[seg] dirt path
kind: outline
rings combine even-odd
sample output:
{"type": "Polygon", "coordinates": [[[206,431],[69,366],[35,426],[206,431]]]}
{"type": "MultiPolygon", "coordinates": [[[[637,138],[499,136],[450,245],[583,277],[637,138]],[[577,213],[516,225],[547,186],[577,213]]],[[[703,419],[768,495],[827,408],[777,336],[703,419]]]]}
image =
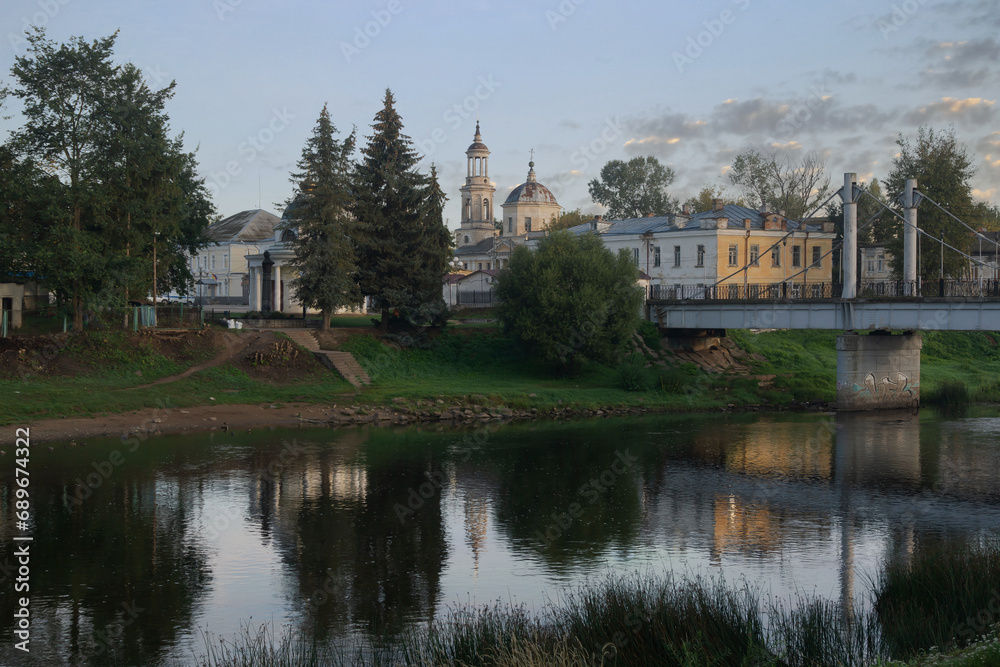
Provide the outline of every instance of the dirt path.
{"type": "Polygon", "coordinates": [[[246,339],[242,339],[224,332],[224,349],[211,360],[193,366],[179,374],[163,378],[147,384],[122,390],[132,391],[174,382],[186,378],[199,371],[220,365],[231,359],[250,345],[251,341],[246,339]]]}

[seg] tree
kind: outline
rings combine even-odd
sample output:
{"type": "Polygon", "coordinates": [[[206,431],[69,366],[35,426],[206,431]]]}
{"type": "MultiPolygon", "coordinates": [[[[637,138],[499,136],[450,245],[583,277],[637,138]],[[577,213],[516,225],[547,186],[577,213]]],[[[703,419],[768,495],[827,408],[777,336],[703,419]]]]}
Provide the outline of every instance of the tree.
{"type": "Polygon", "coordinates": [[[600,178],[589,181],[588,188],[593,201],[608,208],[606,217],[610,219],[623,219],[643,217],[648,214],[665,215],[674,212],[678,206],[677,200],[669,196],[667,189],[676,178],[672,169],[664,166],[653,156],[640,156],[625,162],[621,160],[612,160],[605,164],[600,173],[600,178]]]}
{"type": "Polygon", "coordinates": [[[688,207],[691,214],[708,211],[712,211],[715,199],[721,199],[727,204],[745,205],[742,198],[738,198],[734,199],[728,196],[724,187],[720,186],[707,186],[702,188],[699,192],[697,196],[690,198],[683,204],[688,207]]]}
{"type": "Polygon", "coordinates": [[[739,188],[748,206],[758,208],[766,205],[776,211],[784,211],[785,218],[798,219],[810,213],[829,196],[829,178],[825,176],[825,164],[816,152],[807,153],[798,164],[793,163],[790,157],[765,150],[749,149],[736,156],[729,173],[730,181],[739,188]]]}
{"type": "Polygon", "coordinates": [[[584,213],[578,208],[572,211],[566,211],[562,212],[558,219],[547,227],[550,232],[571,228],[578,225],[592,222],[595,218],[594,214],[584,213]]]}
{"type": "Polygon", "coordinates": [[[436,182],[421,175],[415,169],[418,157],[408,136],[402,133],[403,122],[394,107],[395,99],[387,88],[383,109],[376,114],[372,134],[362,152],[363,158],[355,172],[355,199],[353,211],[359,227],[359,265],[360,287],[363,294],[374,298],[382,313],[381,327],[384,332],[390,329],[390,315],[396,323],[422,324],[429,313],[444,313],[441,280],[450,257],[450,234],[445,227],[442,215],[443,194],[436,182]]]}
{"type": "MultiPolygon", "coordinates": [[[[920,127],[915,145],[901,135],[896,139],[899,150],[885,184],[890,200],[902,192],[907,179],[916,178],[919,190],[957,217],[972,226],[977,210],[972,194],[971,180],[975,169],[964,145],[958,141],[953,129],[945,132],[937,132],[930,128],[920,127]]],[[[918,237],[920,263],[917,274],[925,281],[940,278],[939,243],[934,240],[943,237],[946,243],[966,253],[972,248],[972,233],[928,201],[919,206],[918,227],[934,238],[928,238],[922,234],[918,237]]],[[[903,222],[894,216],[891,221],[892,236],[888,246],[892,255],[891,266],[894,274],[901,275],[903,262],[903,222]]],[[[962,276],[968,269],[968,260],[960,254],[944,248],[944,276],[962,276]]],[[[897,201],[895,209],[902,211],[897,201]]]]}
{"type": "Polygon", "coordinates": [[[182,150],[182,137],[171,138],[164,105],[173,95],[174,84],[155,92],[144,83],[139,69],[131,64],[116,66],[111,59],[117,34],[89,43],[77,36],[61,46],[47,39],[40,28],[28,33],[28,53],[15,59],[13,95],[24,101],[24,124],[11,135],[10,149],[27,164],[42,165],[56,185],[45,190],[49,199],[42,205],[52,218],[32,256],[35,271],[60,300],[70,303],[75,330],[81,330],[84,309],[123,305],[131,293],[145,295],[166,285],[184,289],[190,280],[185,255],[205,243],[201,234],[215,212],[191,154],[182,150]]]}
{"type": "Polygon", "coordinates": [[[322,310],[322,330],[329,329],[330,315],[339,308],[359,304],[362,300],[357,278],[356,224],[350,212],[352,201],[350,177],[352,170],[350,158],[355,146],[355,131],[342,142],[335,138],[336,130],[325,104],[312,134],[307,140],[292,181],[295,185],[295,194],[288,204],[288,213],[294,208],[294,220],[299,230],[292,244],[299,273],[291,283],[298,299],[303,305],[322,310]]]}
{"type": "Polygon", "coordinates": [[[636,283],[638,271],[632,258],[624,251],[616,255],[606,248],[598,237],[592,234],[574,235],[564,231],[557,231],[542,239],[534,252],[522,246],[514,249],[508,267],[499,274],[494,291],[500,301],[498,316],[504,330],[535,351],[544,361],[553,363],[565,371],[577,371],[585,358],[610,363],[617,359],[638,325],[644,292],[636,283]]]}

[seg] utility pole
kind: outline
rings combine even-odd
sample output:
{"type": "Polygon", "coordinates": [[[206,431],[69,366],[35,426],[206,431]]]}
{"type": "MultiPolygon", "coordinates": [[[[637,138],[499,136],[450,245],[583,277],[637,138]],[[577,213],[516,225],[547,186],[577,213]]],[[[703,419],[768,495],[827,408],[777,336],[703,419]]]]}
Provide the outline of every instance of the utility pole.
{"type": "MultiPolygon", "coordinates": [[[[856,173],[844,173],[844,186],[840,193],[843,202],[844,216],[843,264],[844,280],[842,298],[847,299],[854,299],[857,295],[857,261],[858,257],[857,244],[857,198],[854,191],[856,179],[856,173]]],[[[810,260],[805,258],[806,263],[810,260]]]]}

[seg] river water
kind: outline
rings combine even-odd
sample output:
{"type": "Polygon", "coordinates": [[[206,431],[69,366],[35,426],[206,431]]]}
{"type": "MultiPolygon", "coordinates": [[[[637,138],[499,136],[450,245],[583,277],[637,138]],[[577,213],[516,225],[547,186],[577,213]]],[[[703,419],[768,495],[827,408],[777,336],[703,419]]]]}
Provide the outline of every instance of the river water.
{"type": "Polygon", "coordinates": [[[206,636],[232,638],[243,625],[294,625],[332,640],[378,628],[390,632],[441,617],[455,604],[516,602],[537,610],[611,574],[672,572],[680,576],[720,576],[782,596],[813,594],[853,604],[862,600],[879,562],[887,556],[904,557],[937,540],[967,540],[1000,527],[1000,410],[979,409],[962,417],[903,414],[692,415],[487,426],[462,431],[434,427],[330,429],[260,429],[33,446],[31,458],[30,656],[14,650],[15,568],[14,446],[6,436],[0,476],[0,580],[0,665],[114,664],[175,664],[202,653],[206,636]]]}

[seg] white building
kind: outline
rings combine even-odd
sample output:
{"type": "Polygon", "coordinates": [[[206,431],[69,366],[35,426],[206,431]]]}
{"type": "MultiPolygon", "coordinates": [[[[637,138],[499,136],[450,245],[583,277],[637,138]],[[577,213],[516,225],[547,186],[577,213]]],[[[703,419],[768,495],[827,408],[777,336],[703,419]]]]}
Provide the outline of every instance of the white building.
{"type": "Polygon", "coordinates": [[[502,206],[502,219],[495,223],[493,199],[497,187],[489,180],[488,161],[490,151],[482,140],[478,121],[474,141],[467,150],[467,174],[464,185],[460,189],[462,205],[462,221],[456,233],[456,249],[452,263],[458,270],[485,271],[499,269],[506,265],[514,248],[546,235],[549,225],[560,217],[561,208],[552,192],[536,180],[533,161],[529,162],[529,171],[525,182],[512,189],[502,206]]]}
{"type": "Polygon", "coordinates": [[[247,305],[249,301],[249,285],[248,256],[258,254],[273,242],[275,235],[275,227],[281,222],[275,214],[259,209],[241,212],[210,225],[206,230],[206,235],[211,243],[190,257],[193,286],[191,292],[200,303],[247,305]]]}

